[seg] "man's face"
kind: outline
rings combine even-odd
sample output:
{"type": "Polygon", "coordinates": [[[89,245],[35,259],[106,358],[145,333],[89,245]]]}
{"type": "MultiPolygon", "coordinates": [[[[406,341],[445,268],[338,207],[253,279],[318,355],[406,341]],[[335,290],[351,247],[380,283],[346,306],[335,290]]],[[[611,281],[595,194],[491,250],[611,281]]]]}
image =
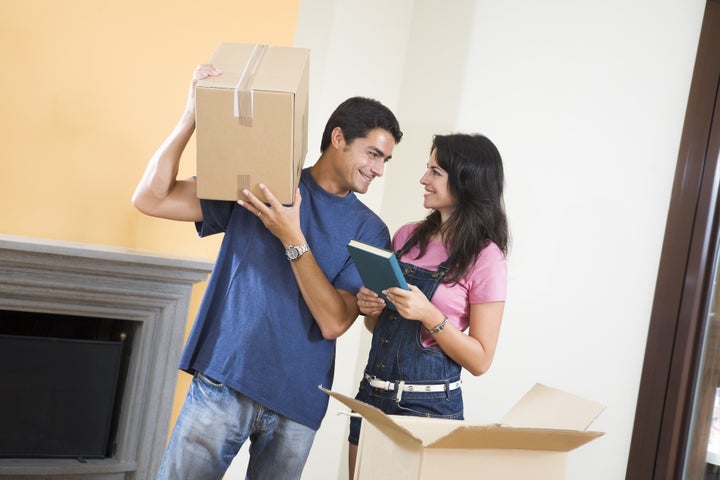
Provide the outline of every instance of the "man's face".
{"type": "Polygon", "coordinates": [[[340,175],[345,181],[349,190],[359,193],[366,193],[373,179],[383,175],[385,164],[391,157],[395,144],[395,140],[391,133],[383,129],[378,128],[370,131],[366,137],[356,138],[350,143],[345,143],[342,152],[344,161],[339,163],[338,168],[340,175]]]}

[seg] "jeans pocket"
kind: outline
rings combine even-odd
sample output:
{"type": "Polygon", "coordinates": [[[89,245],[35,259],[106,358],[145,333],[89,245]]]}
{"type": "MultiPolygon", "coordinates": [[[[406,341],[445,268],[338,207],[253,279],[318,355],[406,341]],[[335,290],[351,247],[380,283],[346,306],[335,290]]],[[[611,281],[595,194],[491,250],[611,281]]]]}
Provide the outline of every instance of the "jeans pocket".
{"type": "Polygon", "coordinates": [[[196,374],[195,374],[198,379],[204,383],[208,384],[215,387],[220,387],[224,386],[224,384],[208,376],[201,372],[196,372],[196,374]]]}

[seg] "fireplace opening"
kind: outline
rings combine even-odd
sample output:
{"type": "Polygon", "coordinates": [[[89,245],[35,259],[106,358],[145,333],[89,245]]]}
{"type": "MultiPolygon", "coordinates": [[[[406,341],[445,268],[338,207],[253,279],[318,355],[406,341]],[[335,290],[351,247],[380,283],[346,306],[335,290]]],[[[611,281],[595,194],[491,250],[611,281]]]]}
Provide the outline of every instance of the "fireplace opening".
{"type": "Polygon", "coordinates": [[[0,400],[0,458],[64,458],[87,459],[113,457],[116,445],[115,439],[120,415],[120,409],[133,341],[139,322],[124,320],[34,312],[0,310],[0,364],[3,368],[2,393],[0,400]]]}

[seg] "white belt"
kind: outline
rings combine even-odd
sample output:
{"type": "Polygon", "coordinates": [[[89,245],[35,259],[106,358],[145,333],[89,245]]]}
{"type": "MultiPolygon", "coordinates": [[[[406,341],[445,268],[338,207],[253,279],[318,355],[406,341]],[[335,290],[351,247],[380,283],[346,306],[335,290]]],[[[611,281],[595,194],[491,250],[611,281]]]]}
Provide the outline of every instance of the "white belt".
{"type": "Polygon", "coordinates": [[[396,383],[384,380],[365,374],[365,378],[372,387],[388,391],[394,391],[397,384],[399,390],[405,392],[441,392],[454,390],[460,387],[462,382],[461,380],[447,384],[407,384],[402,381],[396,383]]]}

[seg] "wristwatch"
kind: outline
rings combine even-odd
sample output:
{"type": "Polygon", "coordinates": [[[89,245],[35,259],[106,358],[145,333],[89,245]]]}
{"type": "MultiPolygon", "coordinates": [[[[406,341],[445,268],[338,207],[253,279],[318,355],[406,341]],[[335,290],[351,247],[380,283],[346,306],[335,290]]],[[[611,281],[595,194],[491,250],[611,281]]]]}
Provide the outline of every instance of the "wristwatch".
{"type": "Polygon", "coordinates": [[[292,261],[296,260],[302,255],[310,250],[308,243],[301,245],[289,245],[285,252],[288,259],[292,261]]]}

